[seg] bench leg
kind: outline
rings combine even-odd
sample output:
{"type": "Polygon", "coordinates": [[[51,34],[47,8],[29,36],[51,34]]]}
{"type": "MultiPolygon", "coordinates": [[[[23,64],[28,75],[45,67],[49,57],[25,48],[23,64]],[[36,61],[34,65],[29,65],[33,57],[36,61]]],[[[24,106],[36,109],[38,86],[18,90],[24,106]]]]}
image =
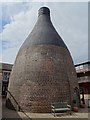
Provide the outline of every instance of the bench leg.
{"type": "Polygon", "coordinates": [[[70,115],[72,115],[72,111],[70,111],[70,115]]]}
{"type": "Polygon", "coordinates": [[[55,116],[55,110],[54,112],[54,118],[55,116]]]}
{"type": "Polygon", "coordinates": [[[72,115],[72,111],[69,111],[69,114],[72,115]]]}

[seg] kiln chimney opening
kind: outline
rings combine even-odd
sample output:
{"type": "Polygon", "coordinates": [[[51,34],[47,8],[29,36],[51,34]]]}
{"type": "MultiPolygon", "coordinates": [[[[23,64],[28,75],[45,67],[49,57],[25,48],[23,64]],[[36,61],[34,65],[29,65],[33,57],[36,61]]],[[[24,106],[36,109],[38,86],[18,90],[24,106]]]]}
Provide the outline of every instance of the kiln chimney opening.
{"type": "Polygon", "coordinates": [[[41,7],[38,11],[38,18],[39,16],[44,14],[50,16],[50,11],[48,7],[41,7]]]}

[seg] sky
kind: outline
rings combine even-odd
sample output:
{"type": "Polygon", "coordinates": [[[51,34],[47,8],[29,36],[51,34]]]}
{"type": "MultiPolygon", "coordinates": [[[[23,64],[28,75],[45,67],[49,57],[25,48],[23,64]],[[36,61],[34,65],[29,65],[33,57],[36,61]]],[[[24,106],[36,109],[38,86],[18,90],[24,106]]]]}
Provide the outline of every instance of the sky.
{"type": "Polygon", "coordinates": [[[83,62],[88,61],[88,2],[48,2],[44,0],[43,2],[37,2],[34,0],[31,2],[25,2],[24,0],[19,2],[11,0],[9,1],[11,2],[5,2],[7,1],[3,0],[3,2],[0,2],[0,7],[1,11],[0,16],[0,62],[9,63],[14,63],[16,56],[21,46],[25,40],[32,30],[38,18],[38,9],[43,6],[46,6],[50,8],[51,14],[51,19],[54,26],[59,34],[60,35],[67,46],[72,56],[75,65],[76,64],[83,62]]]}

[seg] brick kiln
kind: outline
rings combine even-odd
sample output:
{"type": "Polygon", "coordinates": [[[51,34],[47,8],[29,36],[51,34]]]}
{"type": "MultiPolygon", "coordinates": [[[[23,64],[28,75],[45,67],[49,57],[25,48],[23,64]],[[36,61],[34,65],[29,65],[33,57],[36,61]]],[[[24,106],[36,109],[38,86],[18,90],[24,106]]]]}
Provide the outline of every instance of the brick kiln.
{"type": "MultiPolygon", "coordinates": [[[[16,58],[10,78],[9,86],[8,90],[9,90],[13,97],[8,93],[7,98],[7,107],[11,109],[17,108],[17,105],[15,101],[16,100],[23,110],[31,112],[50,112],[51,110],[50,106],[52,102],[65,101],[63,102],[67,101],[70,104],[72,104],[73,96],[76,87],[78,90],[78,85],[74,65],[69,51],[67,47],[55,29],[50,19],[50,12],[49,8],[45,7],[43,7],[39,9],[38,18],[37,22],[34,28],[27,38],[21,47],[16,58]],[[13,98],[14,96],[15,100],[13,98]]],[[[79,99],[78,97],[77,100],[79,99]]]]}

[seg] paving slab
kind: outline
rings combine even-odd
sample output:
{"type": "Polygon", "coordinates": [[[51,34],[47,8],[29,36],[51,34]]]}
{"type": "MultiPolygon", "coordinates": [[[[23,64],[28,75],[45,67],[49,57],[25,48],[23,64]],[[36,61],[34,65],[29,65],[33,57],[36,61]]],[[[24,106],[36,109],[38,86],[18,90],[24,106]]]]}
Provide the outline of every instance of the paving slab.
{"type": "Polygon", "coordinates": [[[19,112],[12,110],[11,110],[7,108],[6,109],[5,103],[5,99],[3,102],[2,109],[2,113],[3,119],[1,120],[32,120],[30,119],[35,120],[54,120],[52,119],[56,120],[60,119],[61,120],[90,120],[90,116],[89,118],[90,114],[90,108],[81,108],[80,107],[79,112],[75,113],[77,112],[72,112],[72,115],[65,113],[60,113],[56,114],[55,118],[54,115],[50,113],[33,113],[25,112],[25,115],[23,112],[19,112]]]}

